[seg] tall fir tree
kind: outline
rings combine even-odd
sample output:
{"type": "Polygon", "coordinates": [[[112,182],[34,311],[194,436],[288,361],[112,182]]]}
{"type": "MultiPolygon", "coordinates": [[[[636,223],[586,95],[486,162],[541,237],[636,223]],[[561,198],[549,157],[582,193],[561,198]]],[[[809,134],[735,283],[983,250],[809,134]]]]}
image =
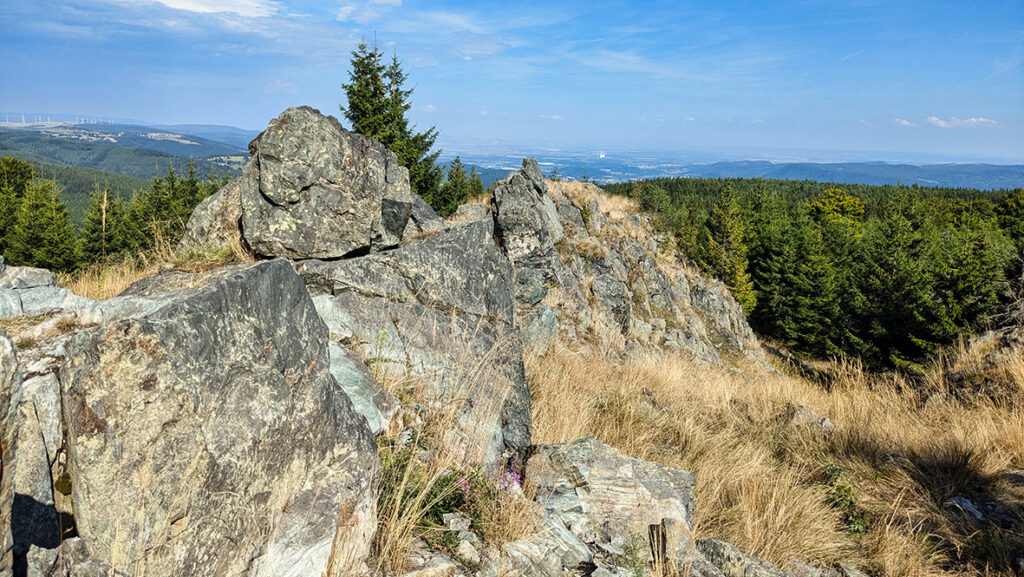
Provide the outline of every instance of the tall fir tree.
{"type": "Polygon", "coordinates": [[[393,55],[390,64],[384,64],[384,53],[375,44],[372,48],[363,41],[352,52],[350,80],[342,85],[348,103],[339,107],[355,132],[378,140],[398,156],[400,164],[409,170],[411,188],[425,199],[437,197],[444,174],[443,167],[437,163],[441,150],[432,151],[438,135],[436,127],[420,132],[410,125],[406,115],[411,106],[410,100],[413,90],[404,88],[407,77],[397,56],[393,55]]]}
{"type": "Polygon", "coordinates": [[[41,267],[56,271],[69,272],[77,268],[81,260],[81,248],[66,205],[61,199],[59,189],[53,180],[35,179],[27,188],[19,206],[6,254],[13,265],[41,267]]]}
{"type": "Polygon", "coordinates": [[[0,159],[0,255],[5,254],[9,239],[16,221],[19,206],[35,174],[31,165],[17,158],[6,156],[0,159]]]}

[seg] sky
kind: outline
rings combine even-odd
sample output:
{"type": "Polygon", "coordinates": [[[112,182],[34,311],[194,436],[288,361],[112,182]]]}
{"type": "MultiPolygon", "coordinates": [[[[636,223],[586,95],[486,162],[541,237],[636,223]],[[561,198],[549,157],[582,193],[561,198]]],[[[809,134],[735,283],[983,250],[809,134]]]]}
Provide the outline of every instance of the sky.
{"type": "Polygon", "coordinates": [[[67,114],[171,124],[202,123],[261,129],[286,107],[305,104],[337,116],[351,51],[363,38],[400,57],[414,90],[410,115],[419,127],[437,126],[446,149],[458,151],[495,143],[577,150],[673,151],[728,148],[762,151],[796,149],[878,152],[877,161],[894,151],[943,155],[949,159],[1024,163],[1024,1],[946,1],[800,0],[780,1],[643,1],[583,0],[532,2],[401,0],[95,0],[4,0],[0,13],[0,112],[67,114]]]}

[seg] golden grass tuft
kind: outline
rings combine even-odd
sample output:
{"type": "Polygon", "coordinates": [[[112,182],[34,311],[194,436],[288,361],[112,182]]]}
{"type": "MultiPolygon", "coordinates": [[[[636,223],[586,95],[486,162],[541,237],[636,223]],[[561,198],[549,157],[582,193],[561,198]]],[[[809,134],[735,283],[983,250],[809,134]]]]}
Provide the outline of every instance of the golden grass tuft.
{"type": "MultiPolygon", "coordinates": [[[[976,539],[942,508],[944,500],[979,489],[1007,497],[997,480],[1002,471],[1024,465],[1024,411],[996,402],[925,404],[924,395],[899,378],[867,375],[856,362],[838,363],[830,390],[796,377],[748,370],[739,372],[670,355],[655,355],[619,367],[597,356],[571,352],[555,347],[544,356],[528,353],[526,365],[532,392],[535,443],[558,443],[591,435],[630,455],[690,470],[697,476],[695,530],[698,537],[718,537],[781,566],[793,557],[822,566],[842,560],[881,574],[897,576],[966,574],[986,569],[975,559],[957,557],[976,539]],[[826,435],[788,425],[780,416],[791,405],[807,407],[836,424],[834,433],[826,435]]],[[[1010,559],[987,567],[990,574],[1011,574],[1010,559]]]]}

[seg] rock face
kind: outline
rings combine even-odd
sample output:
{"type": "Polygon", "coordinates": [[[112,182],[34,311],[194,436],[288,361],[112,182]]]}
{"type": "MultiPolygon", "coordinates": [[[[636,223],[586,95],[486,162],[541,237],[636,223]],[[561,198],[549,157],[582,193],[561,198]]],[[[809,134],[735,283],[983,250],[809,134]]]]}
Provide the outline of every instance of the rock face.
{"type": "Polygon", "coordinates": [[[0,319],[10,318],[25,315],[35,315],[64,310],[75,310],[93,302],[88,299],[74,295],[68,289],[56,286],[56,276],[51,272],[44,269],[29,267],[6,267],[0,261],[0,319]]]}
{"type": "Polygon", "coordinates": [[[335,118],[323,115],[308,106],[285,110],[250,145],[251,158],[240,177],[201,204],[190,219],[182,247],[228,244],[240,240],[259,256],[272,257],[332,259],[394,247],[402,238],[413,207],[413,195],[410,189],[408,171],[399,165],[397,157],[377,141],[346,131],[335,118]]]}
{"type": "MultiPolygon", "coordinates": [[[[544,181],[535,161],[526,158],[523,169],[495,188],[493,207],[496,236],[513,266],[515,295],[521,327],[530,327],[525,334],[542,349],[555,332],[563,340],[618,356],[637,349],[663,349],[689,351],[694,357],[721,364],[724,354],[746,357],[760,366],[768,363],[737,302],[721,283],[700,276],[687,267],[678,251],[661,246],[647,217],[617,208],[615,202],[592,184],[544,181]],[[552,310],[558,313],[554,329],[549,317],[552,310]]],[[[486,213],[460,209],[465,218],[484,218],[486,213]]]]}
{"type": "Polygon", "coordinates": [[[274,261],[152,281],[134,296],[115,299],[141,301],[134,314],[80,332],[67,343],[67,360],[59,374],[72,497],[78,532],[91,558],[126,574],[291,575],[347,575],[366,557],[374,525],[374,493],[380,468],[372,435],[330,373],[326,332],[299,277],[286,260],[274,261]]]}
{"type": "Polygon", "coordinates": [[[427,399],[447,402],[457,398],[468,403],[462,428],[467,435],[481,441],[479,460],[493,469],[502,460],[524,452],[530,442],[530,407],[522,360],[522,342],[514,323],[514,310],[509,289],[512,273],[508,261],[494,245],[489,220],[457,225],[395,250],[342,261],[304,261],[295,265],[314,297],[316,307],[334,339],[352,349],[380,375],[415,375],[428,386],[427,399]]]}

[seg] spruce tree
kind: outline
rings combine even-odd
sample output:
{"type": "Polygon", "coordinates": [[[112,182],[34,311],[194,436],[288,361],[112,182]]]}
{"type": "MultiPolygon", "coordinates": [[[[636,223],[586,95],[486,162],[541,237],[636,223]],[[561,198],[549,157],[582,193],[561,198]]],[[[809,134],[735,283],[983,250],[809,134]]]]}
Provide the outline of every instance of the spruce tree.
{"type": "Polygon", "coordinates": [[[424,198],[436,211],[440,217],[447,217],[454,213],[458,207],[472,196],[471,182],[459,157],[456,157],[450,165],[446,180],[441,186],[437,194],[433,196],[424,198]]]}
{"type": "Polygon", "coordinates": [[[17,158],[4,156],[0,160],[0,255],[5,254],[9,238],[16,220],[19,205],[28,187],[35,175],[31,165],[17,158]]]}
{"type": "Polygon", "coordinates": [[[398,156],[400,164],[409,170],[411,188],[425,199],[437,197],[443,177],[443,167],[436,163],[441,151],[432,151],[438,135],[436,126],[420,133],[410,125],[406,115],[411,106],[410,100],[413,90],[404,88],[407,77],[396,54],[386,66],[383,61],[384,54],[375,44],[372,48],[362,41],[352,52],[350,80],[342,85],[347,97],[347,105],[338,106],[351,124],[353,131],[379,141],[398,156]]]}
{"type": "Polygon", "coordinates": [[[741,306],[745,314],[749,314],[755,309],[756,297],[748,269],[747,250],[744,239],[744,224],[736,194],[731,186],[727,186],[723,191],[718,203],[713,207],[704,232],[699,239],[698,262],[704,269],[725,283],[741,306]]]}
{"type": "Polygon", "coordinates": [[[54,181],[37,179],[28,186],[20,203],[13,228],[10,235],[6,255],[13,265],[40,267],[63,272],[73,271],[80,263],[81,257],[80,245],[70,218],[68,208],[60,197],[59,189],[54,181]]]}
{"type": "Polygon", "coordinates": [[[119,196],[110,193],[109,189],[96,188],[90,194],[90,200],[84,219],[82,231],[82,249],[85,262],[99,262],[122,254],[128,250],[130,238],[127,228],[127,205],[119,196]]]}
{"type": "Polygon", "coordinates": [[[470,198],[475,198],[483,196],[485,193],[485,189],[481,177],[477,172],[475,166],[471,166],[469,178],[470,194],[470,198]]]}

